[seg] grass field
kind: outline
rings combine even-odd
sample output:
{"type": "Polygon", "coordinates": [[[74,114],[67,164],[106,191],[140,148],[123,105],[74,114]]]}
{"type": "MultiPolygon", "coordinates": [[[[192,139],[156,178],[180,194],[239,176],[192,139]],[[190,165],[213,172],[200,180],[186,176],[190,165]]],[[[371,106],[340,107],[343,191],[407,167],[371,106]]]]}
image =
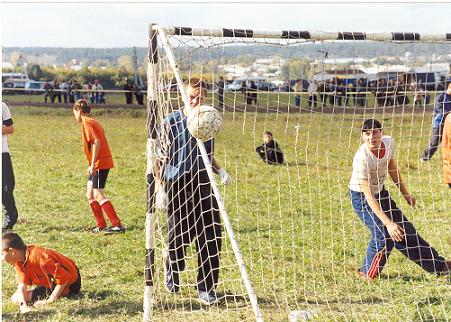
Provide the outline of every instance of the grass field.
{"type": "MultiPolygon", "coordinates": [[[[450,280],[429,275],[395,251],[379,279],[370,284],[355,278],[354,271],[359,268],[370,235],[352,210],[347,194],[352,158],[360,143],[358,128],[365,114],[320,114],[303,110],[299,113],[225,113],[225,124],[216,141],[216,157],[233,177],[233,185],[222,190],[227,208],[264,316],[266,321],[287,321],[288,312],[297,309],[313,311],[317,321],[449,321],[451,314],[451,293],[450,280]],[[272,130],[286,156],[287,164],[277,167],[265,166],[254,152],[264,130],[272,130]]],[[[12,108],[16,132],[8,139],[17,181],[15,193],[20,219],[16,229],[28,244],[34,243],[56,249],[76,260],[82,275],[82,295],[74,300],[63,299],[43,309],[30,313],[24,320],[31,321],[139,321],[142,317],[144,250],[144,227],[146,206],[145,165],[146,132],[144,111],[98,110],[95,114],[106,130],[117,168],[110,173],[106,190],[127,227],[126,234],[118,236],[97,236],[88,231],[95,224],[84,196],[87,163],[82,154],[80,130],[70,110],[25,106],[12,108]]],[[[422,235],[446,257],[451,258],[450,191],[442,182],[439,151],[430,163],[419,163],[419,157],[428,140],[431,115],[428,111],[413,113],[407,109],[402,113],[376,115],[385,125],[385,133],[394,136],[398,145],[397,154],[402,174],[408,188],[417,197],[418,207],[412,211],[400,198],[393,185],[388,186],[398,204],[422,235]]],[[[166,295],[163,290],[160,266],[154,317],[156,321],[237,321],[254,319],[246,297],[210,309],[191,300],[195,297],[193,289],[183,289],[180,295],[166,295]]],[[[15,288],[13,267],[2,265],[2,317],[4,321],[24,321],[16,306],[9,299],[15,288]]],[[[223,251],[220,292],[240,292],[244,294],[230,248],[227,242],[223,251]]],[[[193,282],[195,278],[194,261],[187,262],[190,269],[182,277],[193,282]]]]}

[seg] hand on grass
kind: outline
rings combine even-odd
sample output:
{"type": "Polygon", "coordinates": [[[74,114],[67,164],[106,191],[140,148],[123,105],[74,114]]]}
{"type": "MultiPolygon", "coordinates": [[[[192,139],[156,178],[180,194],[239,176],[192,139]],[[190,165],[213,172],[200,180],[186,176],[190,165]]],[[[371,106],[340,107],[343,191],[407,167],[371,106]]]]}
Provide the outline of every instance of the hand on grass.
{"type": "Polygon", "coordinates": [[[391,221],[390,223],[386,225],[386,227],[390,236],[394,241],[399,242],[403,240],[404,236],[404,232],[402,228],[397,224],[395,222],[391,221]]]}
{"type": "Polygon", "coordinates": [[[25,314],[31,311],[32,311],[32,307],[28,306],[25,302],[23,305],[20,305],[20,312],[21,314],[25,314]]]}
{"type": "Polygon", "coordinates": [[[223,169],[220,169],[218,173],[221,179],[221,183],[224,185],[230,185],[232,183],[232,179],[230,175],[223,169]]]}
{"type": "Polygon", "coordinates": [[[406,195],[404,196],[407,203],[413,208],[415,208],[416,204],[416,198],[411,195],[406,195]]]}

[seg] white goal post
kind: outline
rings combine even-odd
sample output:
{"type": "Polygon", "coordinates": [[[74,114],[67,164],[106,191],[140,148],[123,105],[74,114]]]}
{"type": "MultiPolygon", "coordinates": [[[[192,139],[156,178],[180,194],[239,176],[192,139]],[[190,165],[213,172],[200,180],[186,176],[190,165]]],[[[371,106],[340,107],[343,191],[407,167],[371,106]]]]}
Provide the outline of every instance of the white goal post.
{"type": "MultiPolygon", "coordinates": [[[[167,220],[165,212],[155,207],[156,185],[160,175],[154,172],[159,161],[160,129],[167,116],[190,104],[183,81],[191,77],[209,78],[208,102],[212,105],[220,103],[219,110],[226,116],[225,124],[234,123],[231,134],[242,128],[242,140],[252,142],[256,146],[256,134],[261,134],[271,126],[282,137],[293,144],[292,152],[288,152],[280,171],[266,168],[263,173],[275,176],[267,185],[274,184],[275,197],[267,196],[267,209],[265,215],[256,215],[256,238],[267,236],[258,229],[268,229],[269,247],[261,250],[274,256],[273,251],[287,252],[306,269],[277,267],[284,264],[283,258],[267,259],[266,254],[254,259],[245,258],[249,248],[261,246],[260,240],[245,240],[246,251],[240,250],[242,240],[232,227],[235,217],[231,220],[224,201],[225,195],[234,196],[235,212],[239,213],[241,192],[250,189],[246,180],[255,178],[232,161],[239,153],[217,145],[224,157],[224,161],[233,173],[234,185],[232,193],[221,192],[216,182],[210,159],[203,142],[197,140],[197,146],[211,186],[211,198],[215,199],[227,239],[222,236],[221,271],[238,271],[240,275],[225,276],[221,286],[234,294],[224,293],[225,303],[207,312],[218,315],[219,320],[239,319],[260,321],[286,319],[288,312],[301,308],[315,311],[313,300],[295,290],[277,290],[279,280],[288,286],[302,287],[304,293],[313,292],[318,295],[318,314],[326,319],[361,319],[364,315],[348,301],[349,313],[331,307],[335,296],[346,291],[346,286],[321,294],[321,287],[329,287],[328,274],[319,275],[312,288],[305,279],[315,273],[308,270],[322,269],[330,263],[310,262],[314,249],[299,249],[301,244],[319,243],[318,258],[335,253],[326,247],[336,247],[333,241],[323,248],[321,237],[333,235],[332,239],[340,237],[361,251],[361,246],[351,234],[364,229],[342,217],[338,229],[332,228],[332,212],[336,210],[343,217],[347,203],[335,195],[316,199],[315,194],[329,194],[332,190],[346,185],[346,179],[331,177],[331,170],[340,177],[344,161],[335,159],[336,151],[329,152],[324,146],[320,131],[326,130],[326,141],[335,139],[346,148],[339,157],[351,157],[349,149],[355,149],[360,123],[366,117],[384,118],[387,130],[395,136],[406,131],[416,132],[414,139],[402,138],[402,143],[408,144],[411,151],[419,149],[429,135],[428,127],[430,108],[436,93],[440,92],[438,79],[433,81],[435,87],[409,88],[407,78],[413,83],[412,71],[403,71],[405,85],[379,85],[373,90],[368,79],[364,89],[357,91],[357,64],[335,58],[335,74],[331,76],[326,74],[327,52],[336,55],[337,44],[374,43],[407,45],[451,44],[451,33],[435,34],[423,34],[412,32],[365,33],[361,32],[271,31],[220,28],[208,29],[163,26],[151,24],[149,28],[149,48],[147,72],[147,191],[145,284],[143,307],[143,321],[160,320],[163,311],[175,311],[170,319],[203,320],[202,312],[190,299],[197,297],[189,290],[197,284],[189,282],[181,283],[181,296],[163,295],[165,279],[163,273],[167,252],[167,220]],[[256,96],[250,97],[246,89],[227,92],[215,85],[231,64],[235,71],[248,68],[236,63],[238,55],[232,51],[242,50],[249,56],[262,57],[267,71],[288,66],[287,60],[276,53],[245,51],[244,46],[264,46],[287,49],[306,43],[331,46],[322,51],[326,53],[309,72],[312,80],[317,72],[318,82],[324,85],[324,90],[300,87],[287,81],[288,91],[283,90],[284,83],[273,73],[274,84],[279,84],[278,91],[271,91],[269,82],[261,88],[255,87],[256,96]],[[298,229],[299,222],[310,223],[309,213],[316,209],[324,223],[319,229],[320,241],[305,236],[306,226],[298,229]],[[260,299],[260,286],[255,286],[252,276],[253,272],[273,283],[260,299]],[[343,83],[326,92],[325,75],[343,83]],[[335,122],[340,133],[338,137],[331,134],[327,122],[335,122]],[[291,231],[286,240],[274,240],[285,236],[283,229],[291,231]],[[269,218],[274,212],[278,214],[280,223],[269,218]],[[270,292],[274,292],[274,300],[263,300],[270,292]],[[241,175],[245,176],[246,187],[241,190],[241,175]],[[207,66],[209,58],[218,62],[216,66],[207,66]],[[221,59],[221,53],[228,51],[229,59],[221,59]],[[400,126],[389,120],[399,116],[400,126]],[[417,107],[418,96],[423,98],[422,105],[417,107]],[[309,141],[304,146],[300,145],[301,138],[309,141]],[[421,123],[421,132],[414,130],[421,123]],[[269,274],[265,265],[273,268],[269,274]],[[343,64],[345,72],[338,71],[343,64]],[[333,209],[334,202],[340,209],[333,209]],[[420,114],[421,120],[413,119],[420,114]],[[330,183],[324,183],[325,177],[330,183]]],[[[431,179],[422,174],[416,181],[410,172],[408,178],[425,194],[436,190],[431,179]],[[425,188],[423,179],[430,188],[425,188]]],[[[189,281],[194,271],[190,264],[196,262],[196,254],[186,250],[187,262],[185,272],[180,271],[181,277],[189,281]]],[[[349,277],[337,277],[346,269],[344,264],[332,274],[333,286],[339,281],[350,282],[349,277]]],[[[390,67],[377,72],[390,82],[390,67]]],[[[246,75],[242,77],[245,83],[259,77],[246,75]]],[[[349,260],[348,250],[342,249],[344,263],[349,260]]],[[[181,246],[184,250],[193,241],[191,237],[181,246]]],[[[256,173],[262,172],[258,165],[251,164],[256,173]]],[[[446,196],[439,192],[445,200],[432,202],[446,204],[446,196]]],[[[402,160],[412,161],[412,152],[402,160]]],[[[365,299],[358,303],[366,306],[365,299]]],[[[240,224],[240,231],[247,230],[240,224]]],[[[309,229],[317,227],[314,222],[309,229]]],[[[261,205],[256,203],[259,213],[261,205]]]]}

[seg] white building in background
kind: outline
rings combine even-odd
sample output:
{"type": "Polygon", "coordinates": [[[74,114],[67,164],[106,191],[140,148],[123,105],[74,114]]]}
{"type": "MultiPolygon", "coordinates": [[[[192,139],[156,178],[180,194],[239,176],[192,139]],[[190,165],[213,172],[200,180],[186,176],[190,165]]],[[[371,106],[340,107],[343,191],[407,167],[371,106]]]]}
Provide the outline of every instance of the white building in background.
{"type": "Polygon", "coordinates": [[[8,62],[2,62],[2,69],[13,69],[14,67],[12,63],[8,62]]]}
{"type": "Polygon", "coordinates": [[[233,79],[245,77],[264,77],[270,80],[279,79],[281,72],[281,67],[285,64],[286,60],[278,56],[270,56],[263,58],[259,58],[254,61],[252,65],[244,67],[237,65],[219,65],[219,69],[223,72],[226,79],[233,79]]]}

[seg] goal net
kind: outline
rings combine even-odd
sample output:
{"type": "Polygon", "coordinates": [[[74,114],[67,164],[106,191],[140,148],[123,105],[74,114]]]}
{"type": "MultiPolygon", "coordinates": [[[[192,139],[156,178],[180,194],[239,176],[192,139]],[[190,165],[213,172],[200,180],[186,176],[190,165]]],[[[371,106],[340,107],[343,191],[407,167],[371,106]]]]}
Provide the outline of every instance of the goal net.
{"type": "Polygon", "coordinates": [[[349,183],[354,155],[361,144],[361,125],[365,119],[374,118],[383,123],[383,133],[392,137],[396,143],[395,156],[406,187],[417,200],[416,209],[409,207],[395,185],[387,179],[385,186],[398,206],[423,237],[444,257],[451,253],[449,211],[451,204],[448,186],[443,183],[440,146],[433,157],[429,148],[426,162],[420,161],[434,131],[432,127],[434,102],[445,89],[451,58],[450,34],[313,32],[305,31],[270,32],[232,29],[194,29],[151,25],[149,29],[147,185],[148,189],[148,210],[146,220],[146,256],[144,310],[144,320],[193,321],[300,320],[311,317],[319,320],[445,320],[449,318],[451,292],[448,280],[426,272],[394,249],[381,272],[370,281],[358,276],[372,234],[354,211],[349,195],[349,183]],[[202,143],[191,137],[186,128],[186,109],[191,99],[183,82],[197,78],[203,81],[206,92],[204,104],[213,106],[222,114],[223,126],[214,141],[202,143]],[[214,166],[213,155],[217,163],[232,177],[232,185],[223,186],[214,166]],[[205,293],[219,302],[205,304],[205,293]],[[169,199],[162,203],[163,190],[169,199]]]}

